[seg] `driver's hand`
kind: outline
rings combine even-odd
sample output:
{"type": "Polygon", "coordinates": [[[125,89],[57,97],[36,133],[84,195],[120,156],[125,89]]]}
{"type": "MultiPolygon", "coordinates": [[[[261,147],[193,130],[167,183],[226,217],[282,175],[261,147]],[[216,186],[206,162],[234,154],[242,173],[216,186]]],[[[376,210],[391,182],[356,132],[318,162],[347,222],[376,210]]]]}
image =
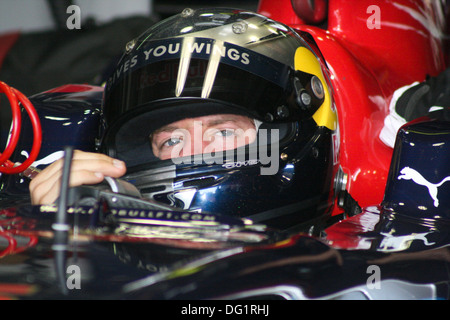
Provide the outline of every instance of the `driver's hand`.
{"type": "MultiPolygon", "coordinates": [[[[105,176],[116,178],[123,176],[126,171],[125,163],[121,161],[99,153],[93,153],[74,150],[69,186],[73,187],[88,184],[96,184],[102,182],[105,176]]],[[[59,196],[60,190],[60,182],[62,174],[63,159],[59,159],[47,167],[34,178],[30,183],[29,187],[32,204],[36,205],[41,204],[53,204],[59,196]]]]}

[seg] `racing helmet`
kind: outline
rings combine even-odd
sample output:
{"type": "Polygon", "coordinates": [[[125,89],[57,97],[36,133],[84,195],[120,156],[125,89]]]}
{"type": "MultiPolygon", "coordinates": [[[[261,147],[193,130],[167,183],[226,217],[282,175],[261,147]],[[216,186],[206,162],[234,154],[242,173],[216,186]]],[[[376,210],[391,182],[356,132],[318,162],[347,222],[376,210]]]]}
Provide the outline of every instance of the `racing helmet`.
{"type": "Polygon", "coordinates": [[[101,151],[126,162],[128,169],[125,179],[136,185],[144,197],[172,205],[187,211],[213,213],[251,219],[255,222],[282,229],[322,220],[329,216],[334,202],[334,182],[337,171],[337,156],[339,143],[337,115],[332,98],[332,91],[325,63],[309,34],[300,34],[287,26],[256,13],[237,9],[215,8],[211,9],[187,9],[150,27],[147,31],[127,44],[123,55],[105,84],[101,141],[101,151]],[[183,119],[201,117],[216,114],[233,114],[242,115],[254,120],[257,137],[253,142],[227,152],[218,152],[161,160],[153,154],[149,137],[158,128],[183,119]]]}

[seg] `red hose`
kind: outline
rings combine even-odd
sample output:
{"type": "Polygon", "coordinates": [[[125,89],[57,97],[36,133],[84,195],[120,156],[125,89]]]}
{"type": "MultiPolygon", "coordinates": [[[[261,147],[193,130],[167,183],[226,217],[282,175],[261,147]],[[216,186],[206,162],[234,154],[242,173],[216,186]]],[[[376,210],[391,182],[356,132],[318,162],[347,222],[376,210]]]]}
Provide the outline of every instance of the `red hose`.
{"type": "Polygon", "coordinates": [[[7,97],[11,106],[12,114],[12,125],[10,137],[3,154],[0,153],[0,173],[13,174],[22,172],[28,168],[36,159],[40,151],[42,140],[42,134],[40,121],[36,111],[27,97],[17,90],[0,81],[0,93],[4,93],[7,97]],[[23,163],[16,166],[9,159],[16,147],[19,139],[21,127],[21,110],[19,104],[20,102],[29,115],[33,130],[33,135],[34,135],[32,148],[28,158],[23,163]]]}

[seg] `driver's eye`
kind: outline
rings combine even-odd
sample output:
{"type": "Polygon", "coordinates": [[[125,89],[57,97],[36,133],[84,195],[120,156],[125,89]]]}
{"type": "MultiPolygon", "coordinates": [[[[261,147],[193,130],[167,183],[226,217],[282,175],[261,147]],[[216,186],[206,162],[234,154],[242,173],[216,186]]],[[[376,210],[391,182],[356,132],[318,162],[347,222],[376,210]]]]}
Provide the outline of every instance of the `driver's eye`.
{"type": "Polygon", "coordinates": [[[216,135],[224,137],[229,137],[234,135],[235,134],[235,130],[231,129],[222,129],[224,130],[219,130],[214,134],[216,135]]]}
{"type": "Polygon", "coordinates": [[[178,144],[182,142],[183,139],[180,137],[173,137],[165,141],[162,145],[162,146],[167,147],[171,147],[178,144]]]}

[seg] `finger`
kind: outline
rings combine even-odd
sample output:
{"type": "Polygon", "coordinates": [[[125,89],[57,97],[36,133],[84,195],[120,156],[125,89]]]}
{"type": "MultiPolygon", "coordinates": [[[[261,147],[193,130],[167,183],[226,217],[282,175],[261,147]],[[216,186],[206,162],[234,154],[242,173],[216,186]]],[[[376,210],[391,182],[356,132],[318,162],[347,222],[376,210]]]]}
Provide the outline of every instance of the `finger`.
{"type": "MultiPolygon", "coordinates": [[[[73,160],[71,164],[71,175],[75,175],[77,171],[85,170],[100,173],[106,176],[119,177],[125,174],[126,170],[125,163],[116,159],[100,154],[81,152],[75,152],[73,160]]],[[[63,160],[61,159],[56,161],[45,169],[34,178],[30,186],[30,190],[32,190],[33,185],[38,185],[47,180],[53,180],[57,174],[58,175],[62,172],[63,160]]]]}
{"type": "Polygon", "coordinates": [[[115,159],[109,158],[78,159],[74,160],[72,163],[72,172],[84,171],[88,171],[100,173],[106,176],[117,177],[124,175],[126,171],[126,165],[121,161],[115,159]]]}
{"type": "MultiPolygon", "coordinates": [[[[84,152],[75,150],[71,165],[70,186],[78,186],[84,184],[94,184],[99,183],[103,180],[104,176],[119,177],[126,173],[126,168],[125,163],[116,159],[110,157],[103,154],[84,152]]],[[[60,181],[62,173],[63,159],[56,161],[41,172],[32,180],[29,187],[32,201],[33,204],[51,203],[58,197],[60,181]]]]}
{"type": "MultiPolygon", "coordinates": [[[[73,168],[82,168],[86,170],[97,171],[104,173],[106,175],[113,174],[111,175],[124,174],[126,168],[124,162],[110,157],[103,154],[86,152],[75,150],[71,166],[73,168]]],[[[45,175],[52,175],[61,170],[63,165],[63,159],[60,159],[48,167],[48,171],[46,168],[43,172],[45,171],[45,175]]]]}
{"type": "MultiPolygon", "coordinates": [[[[30,190],[32,204],[50,204],[55,202],[60,195],[61,181],[61,171],[50,179],[43,181],[39,184],[35,184],[30,190]]],[[[104,175],[100,173],[87,170],[81,170],[76,172],[70,176],[69,187],[74,187],[87,184],[96,184],[102,182],[104,178],[104,175]]]]}

